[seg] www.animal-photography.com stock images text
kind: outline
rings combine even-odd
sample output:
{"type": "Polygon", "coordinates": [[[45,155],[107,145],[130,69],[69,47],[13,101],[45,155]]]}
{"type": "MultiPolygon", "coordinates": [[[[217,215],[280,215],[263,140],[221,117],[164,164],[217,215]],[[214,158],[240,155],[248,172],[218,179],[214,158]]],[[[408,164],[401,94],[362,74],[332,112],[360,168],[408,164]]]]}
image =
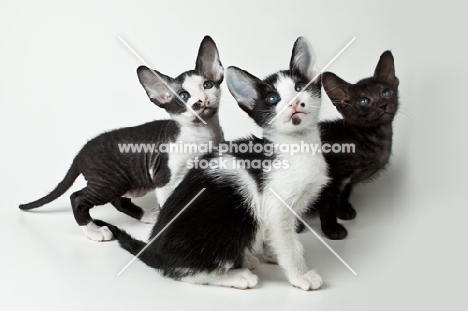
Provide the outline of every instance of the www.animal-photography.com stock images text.
{"type": "Polygon", "coordinates": [[[463,32],[468,26],[463,2],[383,1],[138,1],[4,1],[0,3],[1,58],[0,120],[2,149],[0,165],[2,260],[0,310],[357,310],[465,310],[468,251],[465,224],[468,214],[464,196],[468,171],[467,110],[464,104],[468,45],[463,32]]]}

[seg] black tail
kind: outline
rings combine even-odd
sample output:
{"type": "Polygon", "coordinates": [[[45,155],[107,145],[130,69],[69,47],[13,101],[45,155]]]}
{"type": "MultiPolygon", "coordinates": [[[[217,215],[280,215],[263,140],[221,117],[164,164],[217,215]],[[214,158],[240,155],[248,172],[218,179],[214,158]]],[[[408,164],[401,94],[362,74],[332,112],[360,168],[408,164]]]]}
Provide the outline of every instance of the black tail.
{"type": "Polygon", "coordinates": [[[149,266],[158,269],[162,266],[158,256],[154,254],[148,255],[149,252],[143,251],[140,255],[140,253],[147,245],[147,243],[136,239],[123,230],[115,226],[101,220],[93,219],[94,223],[99,226],[107,226],[114,236],[118,241],[121,247],[129,252],[135,256],[139,255],[138,256],[139,259],[149,266]]]}
{"type": "Polygon", "coordinates": [[[65,193],[72,185],[76,179],[80,174],[77,165],[76,160],[74,160],[70,168],[65,177],[57,186],[52,192],[42,198],[32,202],[25,204],[18,205],[21,210],[27,210],[39,207],[48,203],[56,199],[65,193]]]}

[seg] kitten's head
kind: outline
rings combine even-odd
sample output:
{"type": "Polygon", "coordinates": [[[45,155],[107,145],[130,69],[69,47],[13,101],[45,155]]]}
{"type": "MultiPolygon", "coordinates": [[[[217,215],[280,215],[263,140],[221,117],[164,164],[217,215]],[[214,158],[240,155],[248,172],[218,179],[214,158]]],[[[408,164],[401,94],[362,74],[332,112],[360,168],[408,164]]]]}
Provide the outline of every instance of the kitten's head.
{"type": "Polygon", "coordinates": [[[138,77],[146,92],[151,101],[168,112],[172,118],[184,124],[202,122],[193,112],[197,113],[201,119],[207,121],[213,118],[217,114],[221,95],[220,86],[223,80],[224,74],[224,69],[220,61],[218,51],[215,42],[207,35],[201,43],[196,62],[195,70],[186,71],[174,79],[155,70],[150,69],[144,66],[140,66],[137,70],[138,77]]]}
{"type": "Polygon", "coordinates": [[[348,123],[359,126],[377,126],[388,123],[392,121],[398,108],[398,90],[399,80],[395,77],[394,59],[391,51],[387,51],[382,54],[372,77],[361,80],[355,84],[348,83],[332,73],[327,72],[323,74],[322,83],[327,94],[337,109],[348,123]]]}
{"type": "Polygon", "coordinates": [[[235,98],[239,105],[257,124],[263,128],[265,133],[278,133],[289,134],[301,132],[316,126],[320,109],[321,99],[319,71],[317,70],[315,53],[307,39],[300,37],[295,42],[292,53],[289,70],[284,70],[273,74],[262,80],[245,71],[235,67],[229,67],[226,72],[227,85],[231,93],[235,98]]]}

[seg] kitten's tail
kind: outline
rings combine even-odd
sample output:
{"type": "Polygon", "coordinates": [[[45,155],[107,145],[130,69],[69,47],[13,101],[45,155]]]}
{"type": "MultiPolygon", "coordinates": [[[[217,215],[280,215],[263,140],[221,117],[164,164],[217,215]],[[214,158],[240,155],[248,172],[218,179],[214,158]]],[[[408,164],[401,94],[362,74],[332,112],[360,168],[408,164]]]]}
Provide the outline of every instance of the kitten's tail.
{"type": "Polygon", "coordinates": [[[53,191],[44,197],[30,203],[18,205],[21,210],[27,210],[39,207],[48,203],[56,199],[65,193],[72,185],[76,179],[80,174],[80,173],[76,159],[75,159],[63,180],[59,183],[53,191]]]}
{"type": "Polygon", "coordinates": [[[139,255],[138,256],[139,259],[149,266],[158,269],[162,267],[161,261],[158,255],[150,252],[144,251],[140,254],[140,253],[148,244],[144,242],[134,238],[125,231],[115,226],[101,220],[93,219],[94,223],[99,226],[107,226],[114,236],[118,241],[121,247],[129,252],[135,256],[139,255]]]}

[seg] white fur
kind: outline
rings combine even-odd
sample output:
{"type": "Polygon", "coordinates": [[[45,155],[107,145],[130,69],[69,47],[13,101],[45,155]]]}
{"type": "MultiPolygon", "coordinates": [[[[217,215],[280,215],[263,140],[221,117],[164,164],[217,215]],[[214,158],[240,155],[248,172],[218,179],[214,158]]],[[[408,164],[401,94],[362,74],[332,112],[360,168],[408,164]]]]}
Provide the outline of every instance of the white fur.
{"type": "Polygon", "coordinates": [[[181,278],[181,281],[186,282],[197,284],[208,285],[222,286],[229,287],[233,287],[239,289],[244,289],[251,288],[255,287],[258,281],[258,277],[247,269],[243,268],[241,269],[233,269],[226,272],[222,271],[218,271],[210,273],[199,273],[195,275],[181,278]]]}
{"type": "MultiPolygon", "coordinates": [[[[219,122],[219,118],[218,114],[205,121],[207,124],[193,122],[195,117],[191,111],[188,110],[180,115],[171,116],[180,124],[180,133],[176,139],[175,143],[183,142],[185,144],[207,144],[210,140],[216,147],[223,139],[223,134],[219,122]]],[[[156,197],[161,208],[173,191],[182,180],[187,172],[187,162],[204,153],[200,152],[180,152],[170,154],[168,165],[171,173],[170,181],[162,187],[156,189],[156,197]]],[[[215,87],[208,89],[203,89],[204,78],[198,75],[194,75],[186,78],[182,86],[191,96],[187,102],[188,107],[192,105],[200,100],[206,107],[217,108],[219,107],[220,92],[219,88],[215,87]]]]}
{"type": "Polygon", "coordinates": [[[140,219],[141,222],[149,224],[155,224],[159,215],[160,211],[160,208],[156,207],[154,208],[149,210],[145,210],[143,215],[140,219]]]}
{"type": "Polygon", "coordinates": [[[84,226],[80,226],[80,227],[85,234],[88,239],[95,241],[107,241],[112,239],[113,235],[111,231],[106,226],[100,227],[98,227],[95,223],[91,222],[88,223],[88,224],[84,226]]]}
{"type": "MultiPolygon", "coordinates": [[[[297,153],[293,155],[277,151],[277,160],[289,162],[289,168],[273,170],[269,173],[264,186],[264,191],[260,194],[256,183],[247,171],[243,169],[212,170],[208,172],[220,179],[231,179],[233,185],[237,185],[239,193],[243,196],[251,208],[251,212],[260,225],[259,237],[265,238],[274,253],[270,254],[273,260],[276,254],[278,263],[282,268],[291,284],[304,290],[316,289],[321,286],[321,278],[314,270],[308,271],[303,254],[303,248],[295,231],[295,216],[269,189],[273,190],[295,211],[300,214],[306,210],[309,203],[316,199],[322,188],[328,181],[327,172],[327,165],[322,153],[297,153]]],[[[285,107],[283,114],[277,118],[273,124],[273,129],[264,132],[264,136],[274,144],[299,144],[303,142],[309,144],[321,144],[318,126],[318,117],[320,110],[320,98],[313,98],[306,92],[301,93],[295,101],[290,102],[297,94],[294,81],[286,76],[280,75],[277,82],[276,87],[281,99],[276,108],[278,113],[285,107]],[[291,120],[292,114],[298,111],[302,112],[300,124],[294,125],[291,120]]],[[[224,156],[229,160],[231,156],[224,156]]]]}
{"type": "MultiPolygon", "coordinates": [[[[256,214],[264,220],[265,230],[265,237],[277,257],[278,264],[283,268],[288,279],[293,285],[305,290],[317,288],[319,282],[316,277],[311,277],[315,272],[307,272],[307,267],[303,255],[303,249],[295,231],[295,217],[288,209],[269,189],[273,190],[290,206],[299,214],[306,210],[309,203],[316,199],[324,185],[328,182],[327,171],[327,165],[322,154],[298,153],[291,155],[287,153],[279,153],[276,158],[288,161],[289,169],[281,169],[272,171],[269,176],[262,199],[262,204],[256,209],[256,214]]],[[[298,108],[289,103],[296,94],[293,81],[289,78],[284,76],[279,78],[276,87],[281,98],[277,111],[288,105],[287,111],[274,122],[274,131],[265,133],[266,138],[275,143],[298,143],[303,142],[311,144],[321,144],[319,129],[317,125],[320,106],[320,99],[312,98],[305,92],[298,97],[300,103],[305,103],[305,107],[300,108],[306,113],[301,117],[302,121],[299,125],[294,125],[289,121],[293,110],[298,108]]]]}

